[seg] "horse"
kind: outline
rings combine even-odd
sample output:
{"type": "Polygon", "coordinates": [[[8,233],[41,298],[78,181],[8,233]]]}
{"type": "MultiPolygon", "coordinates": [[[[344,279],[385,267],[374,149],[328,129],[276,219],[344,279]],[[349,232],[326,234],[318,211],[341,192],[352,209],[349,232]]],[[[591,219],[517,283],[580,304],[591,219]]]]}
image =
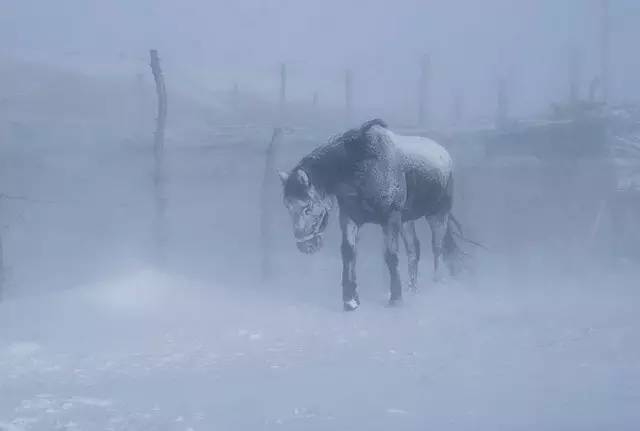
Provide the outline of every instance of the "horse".
{"type": "Polygon", "coordinates": [[[398,266],[399,238],[403,241],[408,257],[408,290],[416,292],[420,246],[414,221],[424,217],[430,225],[434,263],[434,280],[439,281],[444,263],[452,275],[458,273],[460,258],[463,254],[454,237],[461,237],[460,225],[452,214],[454,177],[452,158],[445,148],[431,139],[415,136],[404,136],[392,132],[383,120],[373,119],[330,140],[307,155],[289,172],[279,172],[283,188],[283,202],[290,216],[297,247],[301,252],[311,254],[322,248],[324,231],[328,225],[330,213],[335,199],[338,204],[341,233],[342,279],[342,298],[344,311],[354,311],[361,305],[357,289],[355,265],[359,230],[363,224],[370,223],[381,225],[384,236],[384,257],[390,276],[389,306],[398,305],[402,299],[402,289],[398,266]]]}

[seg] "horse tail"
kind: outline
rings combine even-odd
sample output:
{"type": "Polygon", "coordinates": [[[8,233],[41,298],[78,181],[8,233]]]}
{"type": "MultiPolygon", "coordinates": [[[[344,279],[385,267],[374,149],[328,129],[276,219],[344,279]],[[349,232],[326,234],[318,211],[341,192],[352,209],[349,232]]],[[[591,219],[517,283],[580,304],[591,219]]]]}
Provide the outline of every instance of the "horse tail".
{"type": "Polygon", "coordinates": [[[451,212],[449,215],[449,222],[447,227],[447,231],[451,233],[452,237],[454,236],[464,242],[485,250],[489,250],[486,246],[481,243],[474,240],[468,238],[464,235],[461,223],[457,219],[451,212]]]}

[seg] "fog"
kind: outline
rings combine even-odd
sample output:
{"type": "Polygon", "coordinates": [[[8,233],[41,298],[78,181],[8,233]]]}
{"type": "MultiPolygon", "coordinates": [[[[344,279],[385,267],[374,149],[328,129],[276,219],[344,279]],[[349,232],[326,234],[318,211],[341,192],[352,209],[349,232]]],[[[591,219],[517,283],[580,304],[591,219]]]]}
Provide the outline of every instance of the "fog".
{"type": "MultiPolygon", "coordinates": [[[[640,9],[635,1],[329,1],[122,1],[118,2],[3,0],[0,25],[0,430],[291,430],[636,429],[640,422],[639,301],[640,211],[640,62],[635,55],[640,9]],[[396,133],[433,137],[450,152],[455,166],[454,212],[470,238],[481,242],[487,249],[466,245],[466,272],[434,283],[429,225],[421,219],[416,225],[422,247],[417,294],[406,293],[401,307],[386,307],[389,289],[380,226],[363,226],[357,268],[361,307],[352,313],[342,312],[340,234],[336,210],[331,213],[323,248],[311,256],[297,251],[277,174],[335,135],[375,117],[383,118],[396,133]],[[167,92],[168,113],[162,151],[154,139],[158,100],[148,50],[157,48],[167,92]],[[352,75],[351,108],[346,107],[345,72],[352,75]],[[286,98],[281,99],[281,65],[286,65],[286,98]]],[[[407,282],[406,255],[400,250],[401,279],[407,282]]]]}
{"type": "MultiPolygon", "coordinates": [[[[572,46],[581,53],[583,89],[598,72],[600,59],[599,45],[600,5],[599,1],[527,1],[516,4],[509,1],[400,1],[391,6],[385,1],[354,2],[264,1],[193,1],[185,5],[169,1],[97,2],[68,0],[54,3],[5,1],[0,24],[0,36],[4,42],[0,50],[4,56],[87,69],[96,74],[125,73],[131,75],[144,69],[148,47],[158,48],[178,85],[228,91],[236,81],[240,87],[273,99],[277,93],[277,79],[272,79],[280,62],[289,63],[291,83],[289,91],[292,98],[310,101],[315,90],[323,103],[342,106],[342,72],[347,68],[354,70],[356,103],[365,115],[369,109],[401,114],[401,121],[413,121],[419,57],[427,53],[432,59],[432,116],[448,118],[453,94],[463,93],[471,116],[492,114],[496,76],[507,75],[514,89],[513,108],[517,114],[528,114],[545,108],[549,101],[567,95],[566,53],[572,46]]],[[[639,89],[635,81],[640,65],[633,52],[637,35],[638,5],[632,0],[619,0],[610,11],[610,19],[616,30],[612,34],[612,93],[621,99],[637,97],[639,89]]]]}

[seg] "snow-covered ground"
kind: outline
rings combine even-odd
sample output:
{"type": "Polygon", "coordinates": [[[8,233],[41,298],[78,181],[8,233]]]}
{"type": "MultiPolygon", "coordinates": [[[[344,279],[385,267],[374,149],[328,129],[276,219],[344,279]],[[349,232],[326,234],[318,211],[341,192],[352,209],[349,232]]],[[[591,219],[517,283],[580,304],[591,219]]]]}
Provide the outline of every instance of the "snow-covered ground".
{"type": "Polygon", "coordinates": [[[0,305],[0,430],[33,430],[447,430],[636,429],[640,421],[640,322],[637,311],[640,302],[633,270],[621,268],[613,275],[592,274],[588,277],[524,278],[516,283],[511,274],[476,276],[434,287],[424,280],[422,293],[406,298],[403,308],[384,308],[385,282],[362,287],[363,307],[353,314],[340,311],[338,286],[329,270],[337,262],[328,262],[312,277],[291,273],[272,285],[224,286],[145,269],[63,293],[11,300],[0,305]]]}
{"type": "MultiPolygon", "coordinates": [[[[358,270],[363,306],[355,314],[341,312],[339,238],[335,220],[331,220],[325,248],[312,257],[296,252],[274,172],[272,193],[274,280],[266,284],[256,279],[260,261],[259,194],[268,132],[235,148],[219,147],[208,151],[171,150],[168,192],[169,265],[163,272],[146,265],[150,240],[151,201],[149,155],[129,148],[74,149],[34,147],[31,154],[16,145],[5,149],[2,177],[7,193],[51,202],[3,201],[5,263],[10,270],[5,302],[0,303],[0,430],[389,430],[501,430],[634,430],[640,423],[640,302],[638,269],[609,265],[606,226],[595,239],[588,237],[597,207],[587,169],[570,176],[533,167],[502,170],[491,167],[461,169],[456,211],[471,236],[490,245],[491,253],[477,253],[474,273],[461,280],[434,287],[430,282],[429,232],[424,222],[418,227],[424,250],[420,276],[422,292],[397,309],[384,308],[388,279],[381,256],[379,228],[365,226],[360,244],[358,270]]],[[[294,135],[278,157],[277,168],[287,168],[308,148],[294,135]]]]}

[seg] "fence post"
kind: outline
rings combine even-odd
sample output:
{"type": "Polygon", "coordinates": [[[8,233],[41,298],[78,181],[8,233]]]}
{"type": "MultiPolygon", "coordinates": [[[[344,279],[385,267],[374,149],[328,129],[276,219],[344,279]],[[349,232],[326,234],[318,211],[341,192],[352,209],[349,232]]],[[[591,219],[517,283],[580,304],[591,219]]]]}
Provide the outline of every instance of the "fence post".
{"type": "Polygon", "coordinates": [[[569,102],[572,107],[576,106],[580,99],[581,61],[580,54],[576,46],[570,48],[568,69],[569,91],[569,102]]]}
{"type": "Polygon", "coordinates": [[[232,101],[233,109],[238,109],[239,105],[239,86],[237,82],[235,82],[232,89],[232,101]]]}
{"type": "Polygon", "coordinates": [[[1,234],[0,235],[0,301],[1,303],[4,298],[5,288],[5,282],[6,278],[5,278],[4,253],[3,244],[1,234]]]}
{"type": "Polygon", "coordinates": [[[348,127],[351,126],[353,119],[353,76],[351,70],[346,70],[345,73],[345,116],[348,127]]]}
{"type": "Polygon", "coordinates": [[[459,90],[455,90],[453,97],[452,118],[452,126],[456,127],[460,126],[463,118],[464,112],[464,99],[462,94],[459,90]]]}
{"type": "Polygon", "coordinates": [[[166,231],[165,226],[166,198],[165,193],[164,158],[164,143],[167,112],[167,97],[164,76],[161,69],[160,62],[157,50],[153,49],[150,52],[150,66],[154,78],[158,102],[158,107],[154,137],[154,193],[155,209],[154,232],[157,257],[158,263],[162,266],[165,262],[166,231]]]}
{"type": "Polygon", "coordinates": [[[287,113],[286,108],[287,99],[286,101],[287,79],[287,71],[285,63],[281,63],[280,72],[280,83],[279,106],[279,125],[283,127],[286,120],[287,113]]]}
{"type": "Polygon", "coordinates": [[[273,229],[271,205],[273,201],[269,186],[273,184],[276,177],[275,160],[277,148],[283,136],[283,129],[278,127],[274,129],[272,138],[266,150],[265,169],[262,183],[261,198],[261,218],[260,223],[261,245],[261,269],[263,282],[269,280],[273,274],[273,267],[272,256],[273,248],[271,230],[273,229]]]}
{"type": "Polygon", "coordinates": [[[502,75],[497,78],[497,84],[496,115],[495,124],[497,128],[501,128],[505,127],[507,121],[508,113],[508,91],[507,87],[506,78],[502,75]]]}
{"type": "Polygon", "coordinates": [[[601,83],[602,101],[607,104],[609,95],[609,72],[610,50],[610,33],[609,10],[610,4],[609,0],[601,0],[601,33],[600,37],[601,53],[601,73],[600,77],[601,83]]]}
{"type": "Polygon", "coordinates": [[[420,68],[420,76],[418,86],[418,124],[421,128],[427,125],[428,97],[429,66],[430,66],[429,58],[426,54],[422,56],[420,68]]]}

